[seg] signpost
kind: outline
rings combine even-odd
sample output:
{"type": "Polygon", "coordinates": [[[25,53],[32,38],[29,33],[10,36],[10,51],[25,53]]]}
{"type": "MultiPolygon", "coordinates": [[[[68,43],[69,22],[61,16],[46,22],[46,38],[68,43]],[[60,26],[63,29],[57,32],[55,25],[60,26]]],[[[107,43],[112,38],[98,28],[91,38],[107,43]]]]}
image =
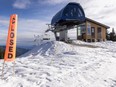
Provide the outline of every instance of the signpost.
{"type": "MultiPolygon", "coordinates": [[[[17,16],[18,15],[14,14],[10,16],[10,22],[9,27],[7,40],[6,45],[5,53],[4,57],[4,61],[2,71],[2,79],[4,76],[4,68],[5,62],[15,62],[12,64],[15,64],[16,50],[16,43],[17,29],[17,16]]],[[[14,65],[13,67],[13,73],[14,71],[14,65]]]]}

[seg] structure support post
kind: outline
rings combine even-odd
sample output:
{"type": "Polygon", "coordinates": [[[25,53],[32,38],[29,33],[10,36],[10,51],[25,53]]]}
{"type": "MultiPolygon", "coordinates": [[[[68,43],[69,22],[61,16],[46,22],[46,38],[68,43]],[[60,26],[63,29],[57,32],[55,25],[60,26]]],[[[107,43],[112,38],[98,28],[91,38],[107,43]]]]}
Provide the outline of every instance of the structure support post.
{"type": "Polygon", "coordinates": [[[2,71],[2,75],[1,79],[5,78],[4,77],[4,69],[5,61],[3,62],[2,71]]]}
{"type": "MultiPolygon", "coordinates": [[[[1,79],[4,79],[4,72],[5,62],[4,60],[2,68],[2,72],[1,79]]],[[[13,70],[13,76],[15,76],[15,60],[13,63],[13,68],[12,66],[13,70]]]]}
{"type": "Polygon", "coordinates": [[[14,60],[13,67],[13,76],[15,76],[15,62],[14,60]]]}
{"type": "Polygon", "coordinates": [[[77,27],[77,41],[78,39],[78,25],[77,27]]]}

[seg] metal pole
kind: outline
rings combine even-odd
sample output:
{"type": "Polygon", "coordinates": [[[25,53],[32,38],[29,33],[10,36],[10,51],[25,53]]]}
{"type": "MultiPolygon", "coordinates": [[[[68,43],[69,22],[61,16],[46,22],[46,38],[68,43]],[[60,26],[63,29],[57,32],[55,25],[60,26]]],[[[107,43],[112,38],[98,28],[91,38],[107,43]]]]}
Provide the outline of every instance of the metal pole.
{"type": "Polygon", "coordinates": [[[14,70],[15,66],[15,62],[14,60],[13,67],[13,76],[15,76],[15,68],[14,70]]]}
{"type": "Polygon", "coordinates": [[[4,76],[4,69],[5,61],[3,62],[2,73],[2,77],[1,77],[3,80],[4,76]]]}

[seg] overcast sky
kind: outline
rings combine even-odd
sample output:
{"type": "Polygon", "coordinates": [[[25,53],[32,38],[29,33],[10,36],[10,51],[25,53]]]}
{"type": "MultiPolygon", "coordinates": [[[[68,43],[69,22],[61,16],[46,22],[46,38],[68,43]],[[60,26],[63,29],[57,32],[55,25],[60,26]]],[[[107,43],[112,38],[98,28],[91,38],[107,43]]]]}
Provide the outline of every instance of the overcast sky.
{"type": "Polygon", "coordinates": [[[81,4],[81,5],[84,9],[86,17],[88,17],[102,23],[107,25],[111,27],[112,28],[114,27],[116,30],[116,0],[0,0],[0,45],[5,45],[6,43],[8,29],[9,23],[9,18],[11,14],[18,14],[18,28],[17,44],[20,45],[32,45],[34,39],[34,35],[43,34],[44,32],[47,28],[46,24],[50,23],[53,16],[61,9],[67,4],[70,2],[76,2],[81,4]]]}

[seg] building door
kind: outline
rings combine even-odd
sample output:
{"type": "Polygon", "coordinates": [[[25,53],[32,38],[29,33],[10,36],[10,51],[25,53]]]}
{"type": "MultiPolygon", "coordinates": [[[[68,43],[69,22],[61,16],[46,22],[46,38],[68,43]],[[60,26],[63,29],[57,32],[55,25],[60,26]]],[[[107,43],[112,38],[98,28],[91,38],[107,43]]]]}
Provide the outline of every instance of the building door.
{"type": "Polygon", "coordinates": [[[101,27],[98,27],[97,32],[97,36],[99,42],[101,39],[101,27]]]}
{"type": "Polygon", "coordinates": [[[95,38],[95,27],[91,27],[91,37],[94,38],[95,38]]]}

